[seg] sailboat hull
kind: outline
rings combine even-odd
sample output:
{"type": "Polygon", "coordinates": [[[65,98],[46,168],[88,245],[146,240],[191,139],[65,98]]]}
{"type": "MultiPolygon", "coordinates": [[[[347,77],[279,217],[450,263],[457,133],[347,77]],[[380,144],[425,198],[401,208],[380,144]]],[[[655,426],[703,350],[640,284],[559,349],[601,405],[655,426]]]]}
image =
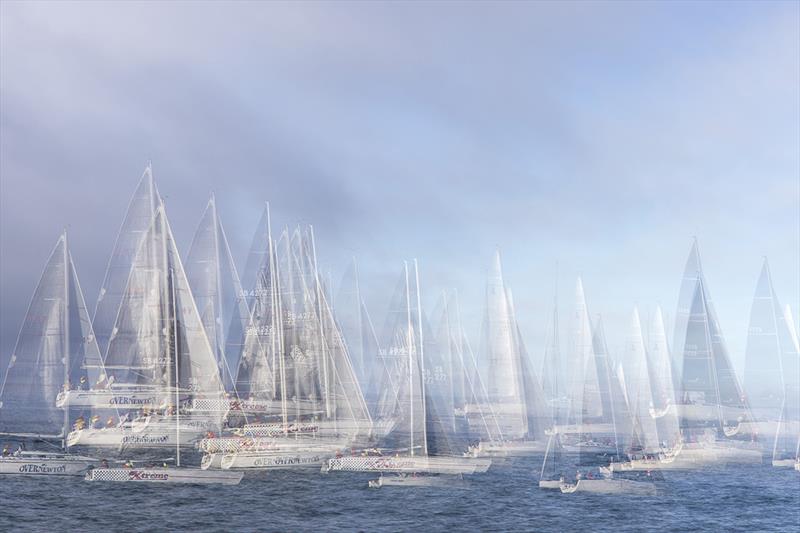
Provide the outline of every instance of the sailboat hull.
{"type": "Polygon", "coordinates": [[[71,390],[62,392],[57,396],[56,407],[63,408],[68,406],[101,409],[149,409],[156,408],[162,403],[163,399],[158,397],[154,389],[148,390],[137,389],[133,390],[113,389],[107,390],[71,390]]]}
{"type": "Polygon", "coordinates": [[[560,489],[563,494],[580,493],[610,494],[651,495],[655,495],[657,492],[655,484],[648,482],[644,482],[621,479],[582,479],[574,483],[560,483],[560,489]]]}
{"type": "Polygon", "coordinates": [[[445,487],[450,489],[455,488],[465,488],[465,484],[464,480],[458,477],[446,476],[448,477],[416,476],[401,475],[393,476],[385,476],[381,475],[378,479],[370,480],[367,485],[371,488],[380,488],[386,486],[409,487],[445,487]]]}
{"type": "Polygon", "coordinates": [[[239,472],[230,472],[215,470],[205,470],[193,468],[186,468],[168,467],[166,468],[95,468],[86,473],[85,480],[90,481],[160,483],[209,484],[217,484],[236,485],[241,481],[243,474],[239,472]]]}
{"type": "Polygon", "coordinates": [[[372,456],[350,456],[329,459],[323,468],[325,472],[338,471],[384,472],[410,473],[421,472],[448,474],[469,474],[486,472],[491,464],[491,459],[483,459],[452,457],[439,457],[435,456],[427,457],[412,456],[394,457],[372,456]]]}
{"type": "Polygon", "coordinates": [[[476,446],[472,447],[468,453],[470,457],[522,457],[534,455],[539,455],[545,452],[547,446],[547,442],[519,440],[520,441],[490,442],[481,442],[476,446]]]}
{"type": "Polygon", "coordinates": [[[179,432],[173,427],[161,426],[163,427],[137,428],[117,427],[96,429],[90,428],[72,431],[68,436],[67,443],[68,447],[82,446],[93,448],[173,448],[178,445],[183,446],[191,446],[204,436],[204,430],[193,428],[181,428],[179,432]]]}
{"type": "Polygon", "coordinates": [[[97,463],[97,460],[87,457],[56,454],[23,454],[19,456],[0,457],[0,475],[45,476],[83,476],[92,465],[97,463]]]}
{"type": "Polygon", "coordinates": [[[223,455],[220,460],[220,469],[225,470],[256,469],[258,470],[290,469],[318,467],[324,463],[329,456],[330,452],[320,450],[316,451],[289,451],[237,453],[223,455]]]}
{"type": "Polygon", "coordinates": [[[611,470],[620,472],[629,471],[674,470],[685,470],[717,465],[736,464],[762,464],[762,454],[760,450],[753,448],[744,448],[736,446],[728,446],[721,444],[704,444],[702,445],[684,445],[674,452],[663,454],[659,458],[649,459],[635,459],[628,462],[612,462],[610,466],[611,470]]]}

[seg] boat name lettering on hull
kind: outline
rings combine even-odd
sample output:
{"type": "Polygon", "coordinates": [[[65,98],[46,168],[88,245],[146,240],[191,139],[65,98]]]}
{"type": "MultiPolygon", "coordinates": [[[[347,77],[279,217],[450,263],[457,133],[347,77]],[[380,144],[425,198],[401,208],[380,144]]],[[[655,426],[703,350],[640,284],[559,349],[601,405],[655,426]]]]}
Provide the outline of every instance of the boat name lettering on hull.
{"type": "Polygon", "coordinates": [[[40,473],[44,474],[51,473],[62,473],[66,472],[66,465],[51,466],[44,464],[24,464],[19,467],[19,473],[40,473]]]}
{"type": "Polygon", "coordinates": [[[121,439],[123,444],[157,444],[166,443],[168,440],[168,435],[154,436],[125,436],[121,439]]]}
{"type": "Polygon", "coordinates": [[[148,398],[138,398],[127,396],[114,396],[109,400],[109,404],[114,405],[145,405],[154,404],[156,400],[152,397],[148,398]]]}
{"type": "Polygon", "coordinates": [[[131,470],[129,473],[129,479],[134,480],[154,480],[165,481],[169,479],[169,474],[165,473],[158,473],[142,471],[135,470],[131,470]]]}

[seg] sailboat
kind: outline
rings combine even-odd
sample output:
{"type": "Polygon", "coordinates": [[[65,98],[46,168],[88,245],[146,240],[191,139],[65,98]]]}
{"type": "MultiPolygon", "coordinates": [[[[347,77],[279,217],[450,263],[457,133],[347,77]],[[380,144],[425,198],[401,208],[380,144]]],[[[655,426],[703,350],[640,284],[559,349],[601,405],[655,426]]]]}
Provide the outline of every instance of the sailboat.
{"type": "Polygon", "coordinates": [[[488,279],[486,313],[484,323],[484,335],[485,357],[488,366],[487,373],[488,405],[469,405],[467,409],[485,416],[490,413],[496,421],[504,438],[503,442],[481,442],[470,451],[477,455],[519,455],[540,454],[546,448],[545,430],[552,423],[545,409],[544,394],[531,366],[518,326],[511,291],[504,284],[500,254],[497,250],[488,279]]]}
{"type": "Polygon", "coordinates": [[[679,305],[678,322],[676,327],[679,333],[677,346],[681,354],[681,377],[678,389],[678,408],[683,444],[681,453],[699,455],[698,460],[712,462],[761,462],[761,452],[752,445],[752,417],[747,400],[732,367],[716,314],[710,300],[700,265],[699,254],[695,240],[687,263],[684,281],[694,278],[694,288],[687,314],[683,301],[679,305]],[[692,275],[687,272],[692,268],[698,269],[692,275]]]}
{"type": "MultiPolygon", "coordinates": [[[[202,401],[217,407],[225,397],[215,358],[193,298],[162,203],[158,208],[136,251],[109,342],[103,368],[106,373],[112,373],[123,383],[149,391],[156,399],[157,407],[127,408],[117,405],[105,427],[77,425],[67,438],[68,445],[124,450],[135,449],[171,448],[192,445],[208,431],[219,431],[227,414],[214,406],[203,412],[199,406],[202,401]],[[115,415],[119,416],[120,423],[114,424],[115,415]],[[173,370],[176,364],[180,366],[180,373],[173,370]]],[[[98,417],[108,416],[106,405],[94,405],[98,417]]]]}
{"type": "Polygon", "coordinates": [[[454,413],[449,430],[455,435],[466,435],[474,444],[466,454],[476,456],[482,454],[481,443],[485,446],[501,446],[504,441],[500,427],[489,403],[487,391],[479,373],[476,359],[462,324],[460,308],[457,291],[443,292],[439,312],[439,325],[437,331],[437,342],[442,364],[448,377],[443,383],[447,389],[445,393],[449,399],[447,408],[452,407],[454,413]],[[470,406],[486,406],[471,412],[470,406]]]}
{"type": "Polygon", "coordinates": [[[104,367],[117,369],[127,380],[146,384],[155,388],[165,406],[163,413],[144,413],[131,421],[112,428],[77,427],[67,438],[72,445],[135,447],[139,444],[148,449],[172,446],[176,454],[176,465],[172,467],[101,467],[90,470],[84,479],[91,481],[223,484],[238,484],[242,473],[210,472],[196,468],[181,468],[181,446],[197,439],[203,430],[212,424],[221,425],[221,417],[212,411],[200,420],[196,414],[186,415],[186,408],[195,398],[220,399],[224,394],[215,359],[192,296],[162,203],[157,209],[150,226],[137,251],[110,340],[104,367]]]}
{"type": "MultiPolygon", "coordinates": [[[[425,337],[423,317],[421,307],[417,264],[415,260],[411,267],[405,262],[401,279],[392,302],[383,354],[388,372],[379,404],[379,421],[387,419],[392,420],[391,431],[380,440],[381,448],[365,449],[350,456],[338,456],[329,460],[323,468],[325,472],[350,471],[411,474],[413,479],[402,484],[426,484],[425,474],[469,474],[487,470],[491,463],[488,459],[465,458],[461,455],[466,447],[460,448],[457,439],[447,431],[442,421],[449,415],[440,403],[442,397],[433,389],[431,381],[435,379],[427,365],[426,346],[431,346],[425,337]]],[[[392,483],[386,477],[372,486],[392,483]]]]}
{"type": "MultiPolygon", "coordinates": [[[[100,353],[106,353],[119,308],[128,282],[132,260],[153,219],[156,210],[161,201],[153,176],[152,165],[148,162],[127,209],[123,223],[119,231],[112,254],[109,260],[92,321],[100,353]]],[[[107,375],[98,364],[94,364],[95,370],[100,370],[96,381],[91,382],[91,387],[78,387],[76,383],[59,393],[56,404],[60,407],[93,408],[103,408],[107,410],[154,408],[158,406],[159,401],[153,388],[132,383],[120,382],[113,373],[107,375]]]]}
{"type": "Polygon", "coordinates": [[[267,262],[259,275],[262,297],[254,302],[250,334],[246,342],[237,377],[237,389],[247,402],[272,402],[273,408],[266,421],[247,422],[231,436],[204,440],[200,447],[209,453],[204,459],[204,466],[228,468],[291,468],[322,464],[326,458],[342,448],[367,442],[371,429],[371,419],[340,330],[333,316],[318,270],[312,229],[302,230],[297,228],[290,239],[287,231],[279,241],[283,243],[281,261],[276,261],[271,239],[267,262]]]}
{"type": "Polygon", "coordinates": [[[626,356],[628,371],[618,374],[611,371],[601,323],[597,324],[592,343],[594,356],[589,359],[588,369],[583,377],[601,375],[599,382],[601,394],[597,398],[592,380],[584,381],[584,402],[580,413],[572,413],[569,417],[582,427],[580,440],[575,446],[561,445],[561,438],[574,439],[573,435],[557,432],[552,435],[543,462],[539,485],[542,489],[557,490],[564,494],[583,493],[643,495],[656,495],[656,487],[649,475],[628,474],[624,476],[615,473],[614,461],[619,459],[625,446],[640,453],[644,453],[656,446],[655,427],[645,419],[651,419],[648,409],[639,403],[647,404],[649,381],[646,376],[647,369],[644,360],[645,353],[638,313],[634,311],[626,356]],[[592,413],[587,398],[600,404],[601,410],[606,409],[611,413],[610,434],[604,423],[598,421],[597,413],[592,413]],[[631,412],[620,402],[620,393],[627,391],[630,402],[631,412]],[[602,434],[611,442],[598,444],[594,432],[602,427],[602,434]],[[566,478],[564,471],[575,471],[574,480],[566,478]],[[628,376],[628,386],[623,389],[624,379],[628,376]],[[612,441],[614,450],[608,449],[612,441]],[[564,451],[573,452],[565,456],[564,451]]]}
{"type": "Polygon", "coordinates": [[[752,306],[748,333],[745,364],[745,385],[754,419],[751,429],[766,447],[772,446],[774,463],[792,467],[795,439],[800,433],[800,369],[797,364],[800,358],[792,333],[791,325],[775,294],[767,260],[764,259],[752,306]]]}
{"type": "Polygon", "coordinates": [[[635,398],[631,407],[636,427],[649,429],[644,436],[647,445],[630,454],[626,461],[613,461],[609,467],[612,471],[647,471],[694,468],[698,466],[689,454],[680,455],[683,443],[680,432],[677,410],[675,406],[675,394],[671,359],[661,307],[657,307],[653,321],[652,332],[648,350],[641,343],[641,324],[638,320],[638,312],[634,318],[631,336],[629,340],[627,360],[632,362],[635,369],[630,372],[638,376],[635,398]],[[643,356],[647,373],[641,368],[643,356]],[[646,384],[649,380],[649,395],[646,384]],[[655,433],[651,424],[655,424],[655,433]],[[645,409],[645,404],[651,404],[645,409]]]}
{"type": "Polygon", "coordinates": [[[202,218],[197,228],[186,259],[186,275],[210,343],[214,352],[226,391],[233,392],[235,375],[238,365],[239,352],[226,352],[226,340],[232,328],[241,331],[249,317],[249,312],[224,230],[217,210],[215,197],[212,193],[202,218]]]}
{"type": "Polygon", "coordinates": [[[374,372],[373,363],[378,362],[374,356],[378,353],[379,343],[371,317],[361,293],[358,265],[354,256],[342,279],[335,302],[335,312],[336,318],[350,352],[352,363],[359,381],[362,387],[368,406],[373,407],[377,396],[377,390],[372,390],[368,387],[369,379],[374,372]]]}
{"type": "Polygon", "coordinates": [[[97,459],[66,453],[65,439],[68,426],[69,408],[59,408],[54,403],[59,390],[70,389],[70,382],[87,387],[93,373],[87,372],[84,363],[100,363],[100,355],[70,252],[65,231],[56,243],[33,295],[0,389],[0,436],[20,442],[49,443],[52,448],[48,451],[26,451],[21,448],[12,454],[6,446],[0,459],[0,474],[63,476],[82,475],[97,459]],[[53,443],[59,441],[61,450],[57,446],[53,443]]]}
{"type": "Polygon", "coordinates": [[[573,328],[573,342],[570,366],[572,370],[568,395],[568,411],[563,424],[556,425],[555,432],[560,434],[559,441],[564,452],[570,454],[577,453],[618,456],[624,447],[621,436],[628,434],[623,426],[627,420],[625,399],[621,384],[612,369],[601,321],[593,326],[588,312],[582,280],[578,278],[576,289],[576,304],[573,328]]]}

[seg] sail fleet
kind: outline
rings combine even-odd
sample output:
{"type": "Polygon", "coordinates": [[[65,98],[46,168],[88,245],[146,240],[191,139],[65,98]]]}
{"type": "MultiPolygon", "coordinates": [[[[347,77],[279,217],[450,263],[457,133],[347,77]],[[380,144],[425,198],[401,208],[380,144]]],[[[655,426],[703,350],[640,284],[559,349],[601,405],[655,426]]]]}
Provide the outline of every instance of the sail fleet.
{"type": "Polygon", "coordinates": [[[672,344],[660,306],[648,321],[634,307],[624,350],[615,355],[608,349],[602,319],[591,316],[583,283],[577,279],[568,343],[561,343],[557,296],[541,366],[536,368],[523,340],[511,290],[506,282],[499,250],[488,269],[480,342],[474,351],[462,321],[458,294],[446,290],[431,315],[426,314],[417,260],[405,261],[382,329],[367,309],[355,258],[337,292],[319,269],[314,228],[305,225],[274,232],[266,204],[240,279],[212,194],[185,256],[180,253],[149,164],[130,202],[111,255],[93,317],[89,315],[65,232],[59,237],[36,288],[0,388],[0,440],[6,443],[0,462],[0,474],[82,476],[91,481],[237,484],[245,471],[280,469],[378,473],[369,486],[440,486],[518,456],[541,457],[539,488],[561,492],[654,494],[664,471],[731,465],[762,464],[800,470],[800,349],[790,307],[779,303],[766,259],[757,283],[750,316],[743,381],[736,375],[702,268],[698,243],[693,242],[682,278],[672,344]]]}

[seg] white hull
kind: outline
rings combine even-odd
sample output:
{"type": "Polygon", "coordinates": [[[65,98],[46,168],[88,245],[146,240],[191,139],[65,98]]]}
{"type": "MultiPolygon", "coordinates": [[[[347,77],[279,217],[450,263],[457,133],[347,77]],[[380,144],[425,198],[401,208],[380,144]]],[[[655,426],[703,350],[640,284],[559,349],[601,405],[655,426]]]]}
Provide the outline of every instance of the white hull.
{"type": "Polygon", "coordinates": [[[684,445],[673,452],[663,454],[656,458],[648,459],[636,459],[622,463],[612,462],[609,468],[613,471],[639,471],[662,470],[681,470],[701,468],[707,466],[734,464],[762,464],[762,454],[760,450],[752,448],[742,448],[734,446],[726,446],[719,444],[708,444],[706,445],[684,445]]]}
{"type": "Polygon", "coordinates": [[[193,468],[166,467],[168,468],[95,468],[87,473],[85,479],[89,481],[128,482],[161,483],[216,484],[236,485],[240,482],[243,474],[239,472],[229,472],[214,470],[204,470],[193,468]]]}
{"type": "Polygon", "coordinates": [[[539,488],[549,490],[561,490],[561,482],[558,480],[539,480],[539,488]]]}
{"type": "Polygon", "coordinates": [[[613,445],[610,445],[593,442],[581,442],[573,444],[562,443],[561,448],[562,453],[567,454],[581,454],[614,455],[617,453],[617,447],[613,445]]]}
{"type": "Polygon", "coordinates": [[[83,476],[91,465],[97,464],[97,460],[87,457],[62,454],[51,454],[31,452],[24,452],[17,456],[0,457],[0,475],[46,476],[83,476]]]}
{"type": "Polygon", "coordinates": [[[491,459],[481,459],[457,457],[423,456],[348,456],[329,459],[323,470],[327,472],[338,471],[381,472],[412,473],[422,472],[448,474],[470,474],[486,472],[491,464],[491,459]]]}
{"type": "Polygon", "coordinates": [[[781,460],[772,460],[772,467],[785,468],[793,468],[797,464],[795,459],[785,459],[781,460]]]}
{"type": "Polygon", "coordinates": [[[256,469],[260,470],[287,469],[318,467],[325,463],[330,453],[326,451],[320,450],[316,451],[302,451],[235,453],[222,455],[220,462],[220,469],[225,470],[256,469]]]}
{"type": "Polygon", "coordinates": [[[472,446],[465,456],[474,457],[522,457],[541,454],[546,451],[547,443],[539,441],[530,441],[521,440],[517,441],[493,442],[481,442],[476,446],[472,446]]]}
{"type": "Polygon", "coordinates": [[[370,433],[371,425],[368,421],[356,422],[346,422],[321,421],[317,422],[299,422],[286,424],[278,423],[269,423],[247,424],[233,431],[237,436],[252,437],[279,437],[289,435],[303,435],[323,437],[349,437],[366,436],[370,433]]]}
{"type": "Polygon", "coordinates": [[[569,494],[579,492],[601,494],[620,494],[643,495],[655,495],[657,491],[655,484],[648,482],[644,482],[621,479],[582,479],[574,483],[560,483],[560,489],[562,493],[569,494]]]}
{"type": "Polygon", "coordinates": [[[136,389],[128,390],[111,388],[113,389],[89,390],[71,390],[60,393],[57,398],[56,407],[63,408],[67,406],[101,409],[118,409],[122,410],[135,409],[154,409],[159,407],[166,398],[163,394],[159,395],[154,389],[148,390],[136,389]]]}
{"type": "Polygon", "coordinates": [[[96,448],[173,448],[178,445],[183,446],[192,446],[204,436],[206,430],[194,427],[182,427],[179,432],[174,425],[159,424],[143,426],[127,426],[107,428],[87,428],[70,432],[67,439],[68,447],[81,446],[96,448]]]}
{"type": "Polygon", "coordinates": [[[197,444],[198,449],[206,453],[227,453],[283,451],[290,449],[307,449],[311,447],[316,449],[323,447],[332,453],[348,446],[348,442],[343,440],[313,439],[296,438],[250,437],[217,437],[203,439],[197,444]]]}
{"type": "Polygon", "coordinates": [[[380,488],[386,486],[415,487],[438,487],[457,488],[464,483],[462,479],[456,478],[400,475],[398,476],[385,476],[381,475],[378,479],[369,481],[367,485],[371,488],[380,488]]]}

